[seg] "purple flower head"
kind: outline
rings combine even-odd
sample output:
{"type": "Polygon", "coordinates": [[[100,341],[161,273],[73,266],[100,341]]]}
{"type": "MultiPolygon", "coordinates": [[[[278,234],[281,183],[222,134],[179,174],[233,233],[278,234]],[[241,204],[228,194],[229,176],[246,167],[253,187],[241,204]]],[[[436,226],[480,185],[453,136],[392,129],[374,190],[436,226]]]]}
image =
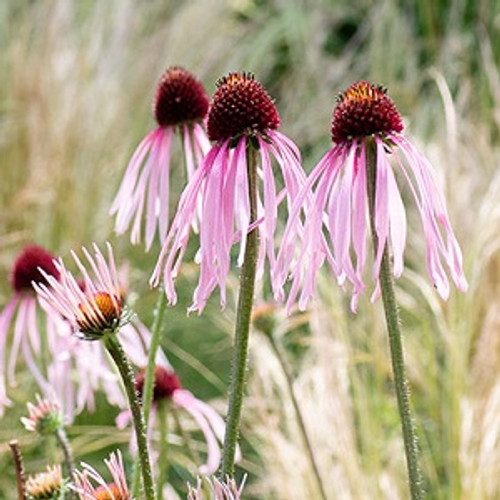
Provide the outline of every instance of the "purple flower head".
{"type": "Polygon", "coordinates": [[[46,282],[45,276],[52,276],[54,280],[59,280],[59,273],[53,262],[53,257],[47,250],[37,245],[28,245],[21,252],[16,259],[10,273],[10,279],[13,290],[13,296],[0,314],[0,370],[0,416],[2,416],[5,408],[11,404],[6,392],[6,381],[12,386],[16,385],[15,370],[21,351],[27,366],[44,392],[48,393],[48,385],[37,364],[36,359],[41,355],[41,336],[37,318],[38,313],[44,315],[45,330],[48,337],[52,339],[61,325],[59,319],[45,313],[38,309],[32,282],[46,282]],[[9,345],[8,339],[11,323],[13,327],[13,335],[8,356],[4,355],[9,345]]]}
{"type": "Polygon", "coordinates": [[[203,86],[191,73],[180,67],[171,67],[165,72],[158,85],[153,107],[154,115],[159,126],[149,133],[138,146],[129,163],[121,185],[110,211],[112,215],[116,214],[115,231],[122,235],[132,225],[131,240],[134,244],[140,242],[142,227],[144,225],[146,249],[150,248],[157,231],[161,242],[165,240],[168,228],[169,214],[169,184],[172,138],[175,131],[179,131],[183,139],[184,156],[189,178],[193,175],[195,168],[209,149],[209,142],[204,129],[204,122],[208,109],[209,101],[203,86]]]}
{"type": "Polygon", "coordinates": [[[71,272],[67,270],[61,259],[55,262],[60,275],[59,280],[47,275],[45,283],[34,284],[35,289],[43,303],[55,310],[72,325],[73,330],[84,340],[98,340],[107,334],[116,333],[129,319],[123,306],[122,288],[119,282],[111,246],[107,244],[108,262],[95,244],[94,246],[94,257],[84,248],[82,249],[94,276],[89,273],[76,254],[72,252],[73,258],[83,277],[83,282],[74,278],[71,272]]]}
{"type": "Polygon", "coordinates": [[[216,141],[182,194],[180,202],[151,280],[153,285],[157,285],[163,275],[165,289],[169,302],[174,304],[177,299],[174,283],[187,247],[191,226],[196,215],[200,212],[200,246],[197,259],[200,265],[200,278],[190,310],[202,311],[209,296],[215,288],[219,286],[221,307],[226,304],[226,280],[231,264],[230,250],[236,242],[240,242],[238,265],[242,264],[248,232],[257,226],[260,236],[259,269],[261,273],[266,254],[272,270],[275,263],[274,244],[274,234],[277,223],[279,205],[285,198],[289,206],[305,180],[298,149],[292,141],[276,130],[280,122],[277,110],[272,100],[261,84],[251,75],[244,73],[231,73],[227,77],[220,79],[210,107],[207,126],[210,139],[216,141]],[[253,148],[257,151],[261,184],[258,195],[258,216],[256,221],[251,222],[247,155],[249,148],[253,148]],[[284,188],[278,191],[271,161],[273,156],[281,172],[284,188]]]}
{"type": "Polygon", "coordinates": [[[396,173],[407,182],[420,214],[427,246],[427,264],[429,275],[440,296],[445,300],[449,294],[449,283],[443,260],[458,289],[465,292],[467,284],[462,267],[462,254],[449,220],[443,194],[428,160],[401,134],[403,127],[401,117],[384,88],[361,81],[354,84],[340,96],[333,114],[332,135],[334,146],[320,161],[312,171],[305,187],[297,199],[288,222],[273,279],[275,297],[283,299],[283,285],[288,275],[288,270],[296,257],[292,273],[292,283],[287,305],[289,309],[299,295],[299,307],[303,309],[313,296],[318,268],[327,260],[341,285],[346,281],[351,284],[353,293],[351,308],[356,312],[358,296],[365,290],[364,275],[367,253],[367,238],[369,231],[367,185],[367,156],[371,147],[376,153],[376,188],[374,218],[377,242],[372,274],[375,285],[372,301],[379,296],[379,274],[384,248],[388,243],[392,256],[394,276],[399,278],[405,265],[403,257],[406,237],[406,220],[405,209],[396,178],[396,173]],[[303,241],[297,257],[294,251],[295,241],[299,235],[303,241]],[[304,224],[299,220],[304,206],[304,224]]]}

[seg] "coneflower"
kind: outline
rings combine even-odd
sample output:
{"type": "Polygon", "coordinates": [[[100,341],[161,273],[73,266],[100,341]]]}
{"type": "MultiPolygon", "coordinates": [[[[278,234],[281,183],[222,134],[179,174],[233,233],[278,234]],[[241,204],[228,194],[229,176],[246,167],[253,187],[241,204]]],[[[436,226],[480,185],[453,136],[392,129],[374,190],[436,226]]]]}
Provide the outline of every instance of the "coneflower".
{"type": "Polygon", "coordinates": [[[157,231],[160,242],[164,242],[168,230],[170,190],[170,169],[172,140],[175,132],[180,132],[184,154],[184,159],[187,171],[187,177],[191,178],[195,170],[210,147],[206,134],[204,122],[209,104],[208,97],[201,82],[192,74],[183,68],[175,66],[168,69],[161,78],[156,93],[153,109],[158,126],[146,136],[137,148],[128,165],[119,190],[109,213],[116,214],[115,231],[122,235],[132,224],[131,239],[132,243],[139,243],[141,239],[141,230],[144,225],[146,249],[150,248],[157,231]]]}

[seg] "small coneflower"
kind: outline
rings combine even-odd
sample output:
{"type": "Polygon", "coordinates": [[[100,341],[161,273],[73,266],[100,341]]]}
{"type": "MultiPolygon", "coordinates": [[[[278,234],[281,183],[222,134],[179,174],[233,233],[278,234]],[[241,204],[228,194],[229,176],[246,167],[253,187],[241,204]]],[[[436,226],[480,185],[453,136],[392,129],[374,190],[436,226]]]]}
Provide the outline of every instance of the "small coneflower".
{"type": "Polygon", "coordinates": [[[172,137],[177,130],[181,135],[188,178],[190,178],[210,146],[204,127],[204,122],[209,104],[208,98],[202,84],[191,73],[180,67],[171,67],[165,73],[159,83],[154,102],[154,116],[159,126],[148,134],[138,146],[129,163],[120,188],[111,208],[111,214],[116,214],[115,231],[122,235],[132,223],[131,243],[139,243],[141,239],[141,229],[144,224],[146,248],[150,248],[157,231],[162,244],[167,234],[169,218],[169,188],[170,162],[172,137]]]}
{"type": "Polygon", "coordinates": [[[93,245],[95,253],[93,257],[84,247],[82,250],[93,272],[92,278],[74,251],[72,254],[73,258],[83,278],[83,284],[68,271],[61,259],[55,261],[55,265],[60,275],[59,281],[43,272],[47,283],[37,283],[34,287],[40,299],[55,310],[70,323],[76,335],[85,340],[98,340],[109,334],[115,334],[130,318],[123,305],[122,288],[119,283],[111,245],[107,243],[108,257],[107,262],[97,245],[93,245]]]}
{"type": "MultiPolygon", "coordinates": [[[[15,371],[20,350],[29,369],[34,376],[38,384],[45,392],[49,388],[46,378],[42,374],[36,360],[40,356],[42,343],[37,317],[39,310],[32,284],[34,282],[46,283],[46,276],[50,276],[57,281],[59,277],[59,272],[53,262],[53,257],[47,250],[37,245],[30,245],[25,247],[16,259],[12,268],[10,280],[14,294],[3,310],[0,315],[0,351],[3,355],[7,349],[7,341],[10,328],[13,322],[13,336],[9,354],[0,356],[0,416],[2,415],[5,407],[11,405],[6,393],[6,380],[11,385],[15,385],[15,371]],[[4,363],[8,359],[8,366],[4,363]]],[[[45,331],[48,336],[53,336],[55,331],[61,326],[59,318],[44,313],[46,326],[45,331]]]]}
{"type": "Polygon", "coordinates": [[[208,136],[215,143],[186,187],[181,197],[178,208],[152,277],[152,284],[159,284],[163,272],[166,293],[170,303],[177,302],[174,282],[187,247],[191,226],[200,206],[200,277],[191,310],[202,311],[210,294],[218,286],[220,290],[221,306],[226,304],[226,280],[230,266],[232,245],[240,240],[238,265],[242,265],[249,232],[257,226],[260,236],[259,269],[261,269],[266,253],[272,268],[275,260],[274,247],[274,234],[277,222],[278,207],[285,197],[289,205],[305,179],[298,149],[290,139],[277,131],[280,121],[276,107],[263,86],[251,75],[244,73],[232,73],[218,81],[218,87],[213,97],[208,116],[208,136]],[[249,162],[247,154],[250,147],[256,152],[262,182],[257,195],[258,216],[252,221],[249,187],[249,162]],[[285,188],[278,194],[271,158],[275,159],[280,169],[285,188]]]}
{"type": "Polygon", "coordinates": [[[111,475],[112,481],[107,483],[103,478],[93,467],[86,463],[81,464],[82,470],[75,471],[75,485],[73,489],[77,492],[81,500],[131,500],[131,496],[128,489],[121,452],[117,451],[116,453],[111,453],[110,457],[104,461],[111,475]]]}
{"type": "Polygon", "coordinates": [[[47,471],[35,474],[34,476],[29,476],[25,485],[26,491],[29,496],[30,500],[55,500],[64,498],[63,496],[65,485],[65,483],[63,479],[60,465],[56,465],[54,466],[47,466],[47,471]]]}
{"type": "Polygon", "coordinates": [[[303,309],[314,292],[317,271],[326,258],[341,284],[347,279],[353,286],[352,310],[356,310],[358,297],[365,289],[364,274],[367,251],[367,239],[370,229],[368,221],[367,158],[370,149],[376,154],[376,194],[374,202],[374,225],[377,240],[372,275],[376,285],[372,300],[379,295],[379,274],[384,248],[389,244],[392,255],[394,277],[400,277],[404,267],[403,257],[406,237],[406,219],[405,210],[395,173],[406,181],[413,196],[421,218],[427,246],[427,266],[432,281],[440,296],[445,299],[449,296],[449,282],[442,260],[446,263],[449,273],[459,290],[465,291],[467,286],[462,267],[462,255],[449,220],[443,194],[428,160],[402,135],[403,125],[400,114],[384,88],[363,81],[352,84],[339,98],[333,113],[331,133],[334,146],[320,161],[311,173],[306,186],[297,199],[288,222],[273,279],[276,297],[281,298],[283,285],[293,258],[296,237],[303,231],[303,242],[293,274],[293,281],[288,301],[290,307],[302,288],[298,304],[303,309]],[[299,224],[301,206],[306,206],[304,224],[299,224]],[[313,187],[312,204],[305,203],[313,187]]]}
{"type": "Polygon", "coordinates": [[[188,482],[188,493],[187,500],[240,500],[242,497],[242,493],[246,479],[245,475],[239,487],[234,479],[228,477],[225,482],[215,477],[205,477],[204,479],[208,487],[210,496],[208,497],[204,494],[204,490],[202,487],[202,480],[199,476],[197,479],[197,484],[196,488],[192,487],[188,482]]]}
{"type": "Polygon", "coordinates": [[[34,404],[28,402],[27,405],[29,417],[22,417],[21,421],[27,430],[37,432],[41,435],[51,435],[53,434],[64,426],[64,417],[60,403],[54,398],[41,398],[38,394],[36,397],[38,403],[34,404]]]}
{"type": "MultiPolygon", "coordinates": [[[[180,380],[170,367],[156,364],[154,373],[155,377],[154,381],[153,402],[150,425],[151,430],[155,418],[157,405],[166,402],[170,402],[177,408],[182,408],[193,417],[205,437],[207,444],[207,462],[198,468],[201,474],[213,474],[218,468],[221,456],[220,449],[217,441],[223,442],[225,425],[221,416],[208,404],[198,399],[189,391],[182,388],[180,380]]],[[[141,369],[136,375],[136,389],[142,397],[145,377],[145,369],[141,369]]],[[[118,428],[124,428],[130,420],[130,412],[126,411],[118,415],[117,422],[118,428]]]]}

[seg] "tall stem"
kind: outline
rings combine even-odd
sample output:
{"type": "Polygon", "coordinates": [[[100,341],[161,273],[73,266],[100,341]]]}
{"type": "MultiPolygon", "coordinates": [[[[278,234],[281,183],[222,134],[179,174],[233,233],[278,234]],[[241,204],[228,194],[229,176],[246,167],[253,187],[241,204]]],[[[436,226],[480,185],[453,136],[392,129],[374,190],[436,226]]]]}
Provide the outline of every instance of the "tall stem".
{"type": "MultiPolygon", "coordinates": [[[[409,388],[406,377],[399,315],[394,290],[392,264],[390,258],[387,243],[384,248],[379,277],[388,333],[392,366],[396,391],[398,408],[401,421],[411,496],[412,500],[418,500],[423,498],[422,479],[418,461],[418,453],[416,432],[411,412],[409,388]]],[[[372,237],[375,255],[378,248],[378,239],[375,222],[376,179],[377,167],[376,147],[373,140],[366,140],[367,189],[372,237]]]]}
{"type": "MultiPolygon", "coordinates": [[[[146,368],[144,383],[142,400],[144,419],[147,426],[152,405],[154,389],[154,377],[156,354],[160,344],[160,339],[166,307],[166,294],[160,285],[156,307],[155,307],[151,338],[148,355],[148,360],[146,368]]],[[[132,496],[137,498],[139,490],[139,460],[135,465],[132,487],[132,496]]]]}
{"type": "MultiPolygon", "coordinates": [[[[234,477],[234,463],[236,446],[238,438],[246,375],[248,352],[251,310],[252,311],[258,248],[258,236],[257,229],[255,228],[248,233],[242,269],[240,279],[240,286],[235,329],[235,336],[232,359],[231,372],[231,380],[225,438],[221,472],[221,477],[234,477]]],[[[247,161],[250,207],[250,225],[257,219],[257,151],[248,140],[246,148],[247,161]]]]}
{"type": "Polygon", "coordinates": [[[300,433],[302,438],[304,447],[306,451],[317,485],[320,496],[322,500],[326,500],[327,498],[319,470],[315,459],[313,450],[298,401],[295,395],[295,391],[293,385],[293,378],[288,364],[276,341],[272,334],[267,335],[273,351],[279,363],[285,378],[289,396],[293,406],[300,433]]]}
{"type": "Polygon", "coordinates": [[[135,379],[133,371],[129,361],[121,345],[115,335],[113,334],[105,337],[104,340],[105,346],[113,359],[120,373],[127,395],[132,415],[135,431],[143,479],[144,489],[147,500],[155,500],[155,491],[148,448],[145,420],[140,406],[135,387],[135,379]]]}
{"type": "Polygon", "coordinates": [[[69,478],[73,479],[74,475],[74,464],[73,455],[69,441],[66,432],[64,428],[60,428],[55,432],[55,436],[58,443],[63,452],[64,456],[64,461],[67,474],[69,478]]]}

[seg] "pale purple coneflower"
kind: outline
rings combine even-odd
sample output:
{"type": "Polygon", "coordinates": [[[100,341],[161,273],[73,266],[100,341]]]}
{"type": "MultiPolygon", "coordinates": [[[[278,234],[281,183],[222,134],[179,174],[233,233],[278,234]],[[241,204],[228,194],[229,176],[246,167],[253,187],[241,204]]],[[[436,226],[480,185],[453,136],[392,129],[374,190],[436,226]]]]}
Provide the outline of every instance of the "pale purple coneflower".
{"type": "Polygon", "coordinates": [[[80,500],[131,500],[131,496],[128,489],[126,476],[125,474],[121,452],[119,450],[115,453],[111,453],[109,459],[105,459],[104,461],[111,475],[112,481],[108,482],[89,464],[81,462],[82,471],[75,470],[75,484],[72,489],[78,493],[80,500]]]}
{"type": "Polygon", "coordinates": [[[187,247],[191,225],[201,203],[200,244],[197,260],[200,264],[200,278],[190,310],[202,311],[210,294],[218,286],[220,290],[220,301],[223,308],[226,302],[226,280],[230,267],[232,246],[240,240],[238,266],[243,263],[248,233],[256,226],[260,234],[259,268],[261,272],[266,254],[272,269],[275,263],[274,235],[277,223],[279,205],[285,197],[289,206],[305,180],[297,146],[287,137],[276,130],[280,123],[278,112],[272,100],[261,84],[251,75],[244,73],[232,73],[218,81],[218,87],[213,97],[208,116],[208,133],[210,140],[216,141],[182,193],[180,202],[151,280],[152,285],[160,283],[162,273],[166,293],[170,303],[174,304],[177,299],[174,283],[187,247]],[[258,195],[258,212],[256,221],[251,221],[247,151],[251,147],[258,150],[259,174],[262,180],[258,195]],[[279,193],[272,166],[272,156],[277,161],[283,180],[284,188],[279,193]]]}
{"type": "MultiPolygon", "coordinates": [[[[40,310],[37,306],[36,296],[32,286],[33,282],[46,282],[46,276],[50,276],[56,281],[59,277],[59,272],[53,262],[53,257],[47,250],[37,245],[27,245],[16,259],[11,271],[10,281],[14,292],[13,296],[0,314],[0,379],[0,416],[3,416],[4,408],[11,404],[6,392],[6,381],[11,386],[16,386],[15,371],[20,351],[22,352],[25,362],[40,388],[47,394],[49,391],[49,384],[46,377],[42,374],[36,360],[41,354],[42,348],[42,339],[37,316],[40,310]],[[13,323],[13,335],[10,350],[7,356],[9,332],[13,323]]],[[[45,330],[49,347],[54,345],[58,330],[63,327],[61,318],[42,312],[44,316],[45,330]]]]}
{"type": "Polygon", "coordinates": [[[74,333],[81,339],[90,341],[99,340],[106,335],[116,333],[130,318],[123,304],[122,288],[119,282],[111,245],[107,243],[107,260],[94,243],[94,257],[83,246],[82,250],[92,271],[92,277],[75,252],[71,252],[73,258],[82,277],[81,281],[76,279],[66,267],[61,258],[53,262],[59,274],[59,281],[42,271],[46,279],[46,283],[37,283],[33,285],[39,297],[43,304],[53,309],[69,322],[74,333]]]}
{"type": "Polygon", "coordinates": [[[168,230],[169,216],[169,195],[171,151],[172,139],[177,130],[181,135],[188,180],[192,176],[195,170],[210,147],[205,130],[204,120],[209,106],[209,101],[203,86],[191,73],[180,67],[171,67],[165,73],[159,83],[154,102],[154,116],[159,126],[149,133],[138,146],[129,163],[119,190],[109,213],[116,214],[115,230],[119,234],[124,233],[132,223],[131,239],[132,243],[139,243],[141,239],[141,229],[144,224],[146,250],[151,247],[156,232],[158,232],[160,243],[164,242],[168,230]]]}
{"type": "MultiPolygon", "coordinates": [[[[225,428],[224,420],[210,405],[198,399],[188,390],[182,388],[180,380],[169,365],[163,363],[155,365],[154,376],[153,404],[151,410],[150,421],[148,425],[149,433],[151,433],[157,413],[156,409],[157,405],[171,402],[175,408],[183,409],[193,417],[203,434],[207,444],[207,456],[206,463],[200,466],[198,470],[202,474],[211,474],[215,473],[219,465],[221,454],[218,441],[223,444],[225,428]]],[[[142,397],[145,377],[145,369],[141,369],[136,375],[136,389],[142,397]]],[[[118,428],[124,428],[130,420],[130,412],[126,410],[117,416],[117,424],[118,428]]]]}
{"type": "Polygon", "coordinates": [[[352,285],[353,293],[351,308],[355,312],[357,308],[357,298],[365,290],[364,275],[367,253],[367,238],[370,231],[368,219],[367,170],[367,151],[370,146],[376,151],[376,189],[374,219],[377,241],[376,252],[372,272],[375,288],[372,299],[376,299],[380,293],[379,274],[384,248],[389,243],[392,256],[394,277],[399,277],[403,271],[406,234],[406,214],[395,173],[399,173],[408,185],[420,214],[427,245],[427,268],[437,292],[445,300],[449,294],[449,282],[442,260],[446,263],[449,273],[459,290],[466,291],[467,284],[462,267],[462,254],[452,229],[446,208],[443,192],[427,158],[401,134],[403,127],[401,116],[384,88],[361,81],[353,84],[347,91],[340,95],[334,111],[331,131],[334,145],[311,172],[307,184],[297,199],[288,222],[273,279],[275,295],[278,299],[284,298],[282,288],[293,260],[296,237],[302,235],[302,243],[292,275],[292,283],[288,301],[289,309],[299,294],[299,307],[304,308],[313,295],[318,270],[326,258],[341,284],[347,279],[352,285]],[[300,212],[305,207],[304,223],[300,223],[300,212]],[[312,189],[312,204],[306,202],[312,189]]]}
{"type": "Polygon", "coordinates": [[[242,493],[246,479],[245,475],[239,487],[234,479],[228,477],[225,482],[215,477],[205,477],[204,479],[209,488],[210,496],[209,498],[204,495],[202,487],[202,480],[199,476],[197,479],[197,484],[196,488],[192,487],[188,482],[188,491],[187,500],[240,500],[242,497],[242,493]]]}

